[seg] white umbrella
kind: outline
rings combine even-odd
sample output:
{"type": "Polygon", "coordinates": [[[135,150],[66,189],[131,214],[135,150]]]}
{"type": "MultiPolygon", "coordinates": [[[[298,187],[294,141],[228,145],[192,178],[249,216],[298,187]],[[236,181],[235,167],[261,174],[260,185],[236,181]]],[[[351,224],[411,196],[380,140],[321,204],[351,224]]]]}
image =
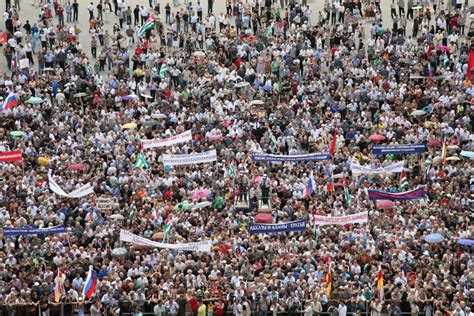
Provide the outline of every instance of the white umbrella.
{"type": "Polygon", "coordinates": [[[250,102],[249,105],[253,106],[254,105],[264,105],[264,101],[260,100],[254,100],[250,102]]]}
{"type": "Polygon", "coordinates": [[[111,253],[113,257],[123,257],[127,255],[127,250],[124,248],[117,248],[113,249],[111,253]]]}
{"type": "Polygon", "coordinates": [[[242,88],[248,86],[250,83],[246,81],[241,81],[243,82],[239,82],[235,84],[235,87],[240,88],[242,88]]]}
{"type": "Polygon", "coordinates": [[[124,219],[124,216],[120,214],[114,214],[110,216],[111,219],[122,220],[124,219]]]}
{"type": "Polygon", "coordinates": [[[199,57],[204,57],[207,55],[202,51],[197,51],[193,53],[194,56],[199,57]]]}
{"type": "Polygon", "coordinates": [[[166,118],[167,116],[166,114],[160,113],[156,113],[151,115],[153,117],[151,118],[159,119],[166,118]]]}
{"type": "Polygon", "coordinates": [[[82,92],[78,93],[77,92],[74,96],[75,98],[79,98],[82,97],[87,96],[87,94],[82,92]]]}
{"type": "Polygon", "coordinates": [[[424,112],[426,111],[420,110],[416,110],[412,112],[411,115],[414,116],[422,116],[428,113],[424,112]]]}

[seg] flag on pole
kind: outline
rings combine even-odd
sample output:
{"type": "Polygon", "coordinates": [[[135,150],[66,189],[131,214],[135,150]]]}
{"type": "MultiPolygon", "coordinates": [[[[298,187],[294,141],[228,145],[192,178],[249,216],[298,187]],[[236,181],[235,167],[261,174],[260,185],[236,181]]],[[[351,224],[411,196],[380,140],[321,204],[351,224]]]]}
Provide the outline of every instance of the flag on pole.
{"type": "Polygon", "coordinates": [[[134,168],[147,169],[149,168],[149,164],[144,155],[143,152],[139,152],[139,153],[137,156],[136,161],[134,165],[134,168]]]}
{"type": "Polygon", "coordinates": [[[329,192],[334,190],[334,182],[333,175],[331,172],[331,174],[328,181],[327,187],[327,191],[329,192]]]}
{"type": "Polygon", "coordinates": [[[443,165],[446,161],[447,155],[447,149],[446,142],[444,139],[441,152],[441,162],[443,165]]]}
{"type": "Polygon", "coordinates": [[[161,79],[164,79],[166,74],[169,70],[168,66],[166,64],[162,64],[160,68],[159,75],[161,79]]]}
{"type": "Polygon", "coordinates": [[[96,273],[93,269],[91,265],[85,282],[84,285],[82,293],[83,297],[85,297],[89,298],[94,295],[95,292],[97,287],[97,277],[96,273]]]}
{"type": "Polygon", "coordinates": [[[229,173],[231,178],[236,178],[237,172],[237,171],[233,162],[231,162],[229,168],[229,173]]]}
{"type": "Polygon", "coordinates": [[[380,266],[379,269],[377,279],[377,289],[380,301],[381,299],[382,301],[384,297],[384,293],[383,286],[384,284],[382,272],[382,268],[380,266]]]}
{"type": "Polygon", "coordinates": [[[4,101],[0,108],[0,111],[8,109],[13,107],[17,105],[17,100],[15,94],[11,92],[8,95],[4,101]]]}
{"type": "Polygon", "coordinates": [[[63,284],[65,279],[65,275],[61,272],[59,268],[58,267],[57,272],[55,279],[54,296],[54,301],[58,304],[60,300],[63,292],[63,284]]]}
{"type": "Polygon", "coordinates": [[[131,207],[130,205],[130,223],[133,224],[135,217],[136,211],[137,209],[135,203],[132,203],[131,207]]]}
{"type": "Polygon", "coordinates": [[[269,137],[271,141],[275,144],[277,144],[277,140],[272,131],[270,130],[268,130],[269,137]]]}
{"type": "Polygon", "coordinates": [[[150,15],[150,16],[143,25],[139,28],[138,32],[138,36],[141,37],[143,37],[145,33],[149,30],[153,29],[155,25],[155,20],[153,15],[150,15]]]}
{"type": "Polygon", "coordinates": [[[333,138],[330,145],[329,152],[331,157],[333,157],[336,149],[337,132],[337,130],[335,130],[334,133],[333,138]]]}
{"type": "Polygon", "coordinates": [[[467,79],[471,79],[471,74],[472,70],[474,67],[474,49],[471,48],[470,51],[469,55],[469,59],[467,68],[466,77],[467,79]]]}
{"type": "Polygon", "coordinates": [[[331,297],[332,287],[332,280],[331,267],[329,267],[326,276],[326,281],[325,279],[327,286],[327,295],[329,299],[331,297]]]}
{"type": "Polygon", "coordinates": [[[347,184],[346,180],[344,177],[343,182],[344,196],[346,203],[347,206],[350,206],[351,202],[351,198],[349,190],[347,184]]]}
{"type": "Polygon", "coordinates": [[[273,21],[269,27],[268,26],[267,32],[267,36],[272,36],[273,34],[274,28],[274,24],[273,21]]]}
{"type": "Polygon", "coordinates": [[[306,197],[308,197],[312,196],[312,192],[313,193],[316,186],[315,180],[313,175],[313,171],[312,170],[310,176],[306,185],[305,192],[306,197]]]}
{"type": "Polygon", "coordinates": [[[169,235],[172,225],[172,221],[171,216],[169,213],[165,221],[165,224],[163,236],[163,243],[166,242],[167,236],[169,235]]]}
{"type": "Polygon", "coordinates": [[[8,41],[7,33],[6,31],[4,32],[0,35],[0,43],[7,43],[8,41]]]}
{"type": "Polygon", "coordinates": [[[407,178],[406,174],[404,170],[403,168],[400,176],[400,180],[399,191],[403,191],[404,188],[408,187],[409,184],[407,178]]]}

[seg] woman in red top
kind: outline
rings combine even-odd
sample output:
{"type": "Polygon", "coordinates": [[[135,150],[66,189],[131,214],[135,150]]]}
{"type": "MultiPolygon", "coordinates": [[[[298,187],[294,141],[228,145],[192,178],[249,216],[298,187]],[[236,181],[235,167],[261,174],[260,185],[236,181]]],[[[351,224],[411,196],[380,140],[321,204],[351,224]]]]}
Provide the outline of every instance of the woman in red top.
{"type": "Polygon", "coordinates": [[[216,304],[215,309],[215,313],[217,316],[221,316],[224,315],[225,311],[225,306],[221,298],[216,304]]]}

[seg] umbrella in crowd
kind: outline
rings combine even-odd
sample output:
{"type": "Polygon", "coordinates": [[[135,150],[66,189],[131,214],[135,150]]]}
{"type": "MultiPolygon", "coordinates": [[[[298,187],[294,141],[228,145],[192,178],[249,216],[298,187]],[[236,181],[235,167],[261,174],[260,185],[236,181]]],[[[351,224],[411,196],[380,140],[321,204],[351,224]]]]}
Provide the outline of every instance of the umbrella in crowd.
{"type": "Polygon", "coordinates": [[[433,233],[428,235],[424,238],[426,242],[431,243],[439,243],[443,241],[444,239],[444,238],[441,234],[435,233],[433,233]]]}

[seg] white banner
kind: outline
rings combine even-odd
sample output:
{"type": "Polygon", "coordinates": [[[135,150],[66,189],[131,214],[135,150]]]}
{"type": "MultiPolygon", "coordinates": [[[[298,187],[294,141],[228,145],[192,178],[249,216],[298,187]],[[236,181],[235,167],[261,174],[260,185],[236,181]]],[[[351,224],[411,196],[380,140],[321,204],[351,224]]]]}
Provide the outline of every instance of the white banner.
{"type": "Polygon", "coordinates": [[[163,164],[172,166],[177,165],[182,165],[195,164],[212,162],[217,160],[217,154],[216,149],[200,153],[191,154],[175,155],[163,155],[163,164]]]}
{"type": "Polygon", "coordinates": [[[330,216],[324,216],[314,215],[313,218],[315,225],[323,226],[326,225],[342,225],[358,223],[367,223],[368,221],[368,212],[362,212],[354,214],[334,217],[330,216]]]}
{"type": "Polygon", "coordinates": [[[125,230],[121,230],[120,235],[120,240],[126,242],[138,245],[144,245],[152,247],[169,249],[181,251],[190,251],[211,252],[212,242],[211,240],[206,241],[198,242],[183,244],[171,244],[156,242],[142,237],[129,232],[125,230]]]}
{"type": "Polygon", "coordinates": [[[351,162],[351,170],[353,175],[360,174],[375,174],[396,173],[401,173],[404,167],[404,161],[403,161],[385,167],[377,168],[367,166],[363,166],[353,162],[351,162]]]}
{"type": "Polygon", "coordinates": [[[200,202],[195,204],[191,204],[191,209],[193,210],[197,209],[201,209],[212,205],[212,203],[208,201],[204,201],[206,202],[200,202]]]}
{"type": "Polygon", "coordinates": [[[98,199],[96,202],[97,209],[102,210],[106,210],[113,209],[116,204],[115,200],[110,198],[111,199],[100,198],[102,199],[98,199]]]}
{"type": "Polygon", "coordinates": [[[152,148],[169,146],[185,142],[190,141],[192,140],[192,136],[191,130],[187,131],[165,139],[142,140],[141,141],[142,149],[147,149],[152,148]]]}
{"type": "Polygon", "coordinates": [[[69,193],[65,193],[65,192],[55,181],[52,177],[50,172],[48,173],[49,187],[50,189],[57,194],[68,198],[81,198],[92,193],[94,193],[93,187],[88,183],[77,189],[69,193]]]}

